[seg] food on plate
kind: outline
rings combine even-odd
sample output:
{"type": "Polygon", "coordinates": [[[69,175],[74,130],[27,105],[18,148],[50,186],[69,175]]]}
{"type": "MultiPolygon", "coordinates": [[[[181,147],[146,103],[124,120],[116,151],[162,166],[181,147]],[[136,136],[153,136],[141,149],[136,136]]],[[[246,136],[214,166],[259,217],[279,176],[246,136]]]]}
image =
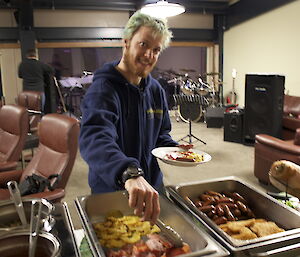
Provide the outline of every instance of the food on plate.
{"type": "Polygon", "coordinates": [[[149,221],[143,221],[137,216],[128,216],[118,217],[108,216],[105,222],[99,223],[94,224],[94,228],[99,239],[101,244],[102,245],[108,248],[120,248],[127,244],[132,244],[138,242],[142,236],[149,234],[157,233],[161,232],[157,225],[151,225],[149,221]]]}
{"type": "Polygon", "coordinates": [[[105,247],[106,255],[109,257],[131,257],[135,256],[160,257],[158,256],[167,257],[171,257],[191,252],[189,244],[183,243],[182,247],[177,248],[162,235],[157,234],[161,232],[157,225],[152,225],[147,221],[143,221],[137,216],[124,216],[120,217],[121,212],[109,212],[114,216],[107,216],[106,221],[94,224],[94,228],[101,245],[105,247]]]}
{"type": "Polygon", "coordinates": [[[276,225],[276,223],[269,221],[264,220],[266,219],[247,219],[249,220],[235,221],[231,221],[224,224],[219,225],[219,226],[222,230],[233,238],[241,240],[248,240],[273,234],[285,231],[284,229],[280,228],[276,225]]]}
{"type": "Polygon", "coordinates": [[[199,154],[194,152],[190,150],[186,151],[174,151],[166,154],[166,158],[170,160],[182,161],[189,162],[200,162],[204,161],[204,156],[203,154],[199,154]]]}
{"type": "Polygon", "coordinates": [[[183,247],[178,248],[174,247],[171,243],[161,236],[157,234],[147,235],[147,241],[141,240],[134,244],[124,246],[124,247],[118,250],[109,249],[107,253],[107,257],[130,257],[134,256],[139,257],[137,256],[158,257],[158,256],[165,257],[170,257],[177,256],[183,254],[189,253],[191,251],[189,246],[185,243],[183,243],[183,247]]]}
{"type": "Polygon", "coordinates": [[[226,223],[227,221],[246,220],[244,219],[254,218],[255,216],[251,209],[249,207],[247,202],[243,196],[236,192],[223,192],[207,191],[202,194],[197,199],[193,201],[194,204],[197,208],[211,219],[218,225],[226,223]]]}

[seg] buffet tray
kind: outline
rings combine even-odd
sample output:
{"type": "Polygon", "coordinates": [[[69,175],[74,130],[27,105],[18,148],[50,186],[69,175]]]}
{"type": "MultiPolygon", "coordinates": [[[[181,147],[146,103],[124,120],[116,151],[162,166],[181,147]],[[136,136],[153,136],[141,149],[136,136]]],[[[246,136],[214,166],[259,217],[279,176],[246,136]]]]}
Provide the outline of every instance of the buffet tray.
{"type": "MultiPolygon", "coordinates": [[[[101,194],[95,194],[77,197],[75,201],[76,207],[86,234],[93,256],[106,256],[103,248],[99,241],[93,228],[93,223],[104,221],[108,212],[115,210],[121,211],[125,215],[133,215],[133,210],[128,205],[128,199],[125,191],[117,191],[117,192],[101,194]]],[[[218,243],[202,229],[194,223],[192,219],[181,210],[172,202],[164,196],[160,196],[160,201],[161,211],[160,218],[165,224],[169,225],[178,232],[186,243],[190,246],[192,253],[186,254],[183,256],[208,256],[212,257],[223,256],[228,256],[230,252],[218,243]]]]}
{"type": "Polygon", "coordinates": [[[54,204],[54,211],[52,212],[52,216],[53,216],[55,220],[55,224],[51,232],[59,238],[61,243],[61,257],[80,257],[78,249],[80,249],[79,248],[76,243],[75,238],[73,231],[74,231],[73,225],[67,204],[67,203],[63,202],[65,203],[58,203],[54,204]]]}
{"type": "MultiPolygon", "coordinates": [[[[236,177],[224,177],[215,179],[182,184],[174,186],[168,186],[166,189],[172,199],[183,208],[186,212],[190,214],[203,224],[204,224],[217,240],[227,247],[231,251],[239,255],[244,256],[245,252],[251,250],[253,254],[257,253],[252,256],[266,256],[256,254],[261,250],[266,251],[272,250],[290,245],[291,251],[295,251],[292,245],[298,243],[298,248],[300,241],[300,213],[285,205],[261,191],[244,182],[236,177]],[[247,201],[249,206],[255,214],[257,218],[263,218],[269,221],[273,221],[280,227],[286,230],[286,231],[271,235],[250,240],[235,240],[218,227],[211,219],[189,203],[186,199],[187,197],[193,200],[198,198],[200,194],[201,194],[208,190],[218,192],[227,191],[232,192],[236,192],[243,196],[247,201]]],[[[297,253],[300,254],[300,248],[297,253]]]]}

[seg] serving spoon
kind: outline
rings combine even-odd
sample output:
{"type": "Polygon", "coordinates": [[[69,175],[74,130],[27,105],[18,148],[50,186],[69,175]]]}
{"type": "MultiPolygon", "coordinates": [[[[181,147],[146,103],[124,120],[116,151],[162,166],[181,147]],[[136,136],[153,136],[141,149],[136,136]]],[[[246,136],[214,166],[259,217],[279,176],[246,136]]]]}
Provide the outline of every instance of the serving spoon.
{"type": "Polygon", "coordinates": [[[22,224],[24,227],[28,224],[27,221],[24,209],[23,204],[18,186],[17,182],[15,181],[9,181],[7,184],[11,197],[11,198],[14,203],[18,214],[22,224]]]}

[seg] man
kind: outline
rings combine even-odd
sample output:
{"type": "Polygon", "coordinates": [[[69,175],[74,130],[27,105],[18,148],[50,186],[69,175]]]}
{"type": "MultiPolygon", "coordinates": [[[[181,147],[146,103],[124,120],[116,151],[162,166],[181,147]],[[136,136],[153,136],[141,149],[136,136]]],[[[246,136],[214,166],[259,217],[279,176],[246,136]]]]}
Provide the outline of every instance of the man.
{"type": "Polygon", "coordinates": [[[110,192],[125,189],[129,192],[129,205],[135,209],[135,214],[143,217],[143,219],[155,222],[160,211],[158,190],[163,187],[162,173],[159,168],[157,161],[151,154],[151,150],[157,147],[178,145],[170,136],[171,125],[164,91],[157,80],[153,79],[150,73],[154,67],[162,50],[168,46],[172,34],[164,21],[136,12],[129,20],[124,30],[122,58],[119,62],[109,63],[95,73],[93,82],[85,96],[82,105],[82,116],[80,137],[79,141],[81,154],[89,166],[89,184],[93,193],[110,192]]]}
{"type": "Polygon", "coordinates": [[[45,64],[38,60],[36,50],[34,49],[29,49],[26,53],[26,59],[24,60],[20,63],[18,73],[19,77],[23,79],[23,91],[37,91],[42,92],[42,109],[44,109],[45,101],[45,93],[46,81],[49,81],[50,76],[55,73],[52,67],[46,64],[45,64]]]}

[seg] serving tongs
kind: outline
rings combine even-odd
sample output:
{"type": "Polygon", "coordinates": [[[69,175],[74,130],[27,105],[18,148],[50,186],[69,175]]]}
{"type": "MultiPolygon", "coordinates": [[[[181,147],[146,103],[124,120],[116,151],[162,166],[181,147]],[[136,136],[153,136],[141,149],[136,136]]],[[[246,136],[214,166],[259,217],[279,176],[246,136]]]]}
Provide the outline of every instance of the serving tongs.
{"type": "Polygon", "coordinates": [[[7,184],[11,197],[11,198],[15,205],[16,209],[16,210],[21,221],[23,227],[24,227],[28,224],[27,221],[25,213],[23,204],[18,186],[17,182],[15,181],[9,181],[7,184]]]}
{"type": "Polygon", "coordinates": [[[157,219],[156,224],[161,230],[161,231],[163,235],[174,247],[179,248],[183,246],[183,240],[182,238],[177,231],[175,231],[172,227],[167,225],[159,219],[157,219]]]}
{"type": "MultiPolygon", "coordinates": [[[[168,241],[172,244],[177,248],[178,246],[178,248],[183,246],[183,240],[181,236],[171,227],[167,225],[162,221],[159,219],[158,218],[155,224],[160,228],[162,233],[168,241]]],[[[125,191],[124,195],[128,200],[129,196],[128,193],[129,192],[125,191]]]]}
{"type": "Polygon", "coordinates": [[[36,246],[40,228],[40,222],[42,206],[42,203],[43,202],[34,200],[32,203],[31,210],[30,229],[29,248],[29,257],[33,257],[35,256],[36,246]]]}

